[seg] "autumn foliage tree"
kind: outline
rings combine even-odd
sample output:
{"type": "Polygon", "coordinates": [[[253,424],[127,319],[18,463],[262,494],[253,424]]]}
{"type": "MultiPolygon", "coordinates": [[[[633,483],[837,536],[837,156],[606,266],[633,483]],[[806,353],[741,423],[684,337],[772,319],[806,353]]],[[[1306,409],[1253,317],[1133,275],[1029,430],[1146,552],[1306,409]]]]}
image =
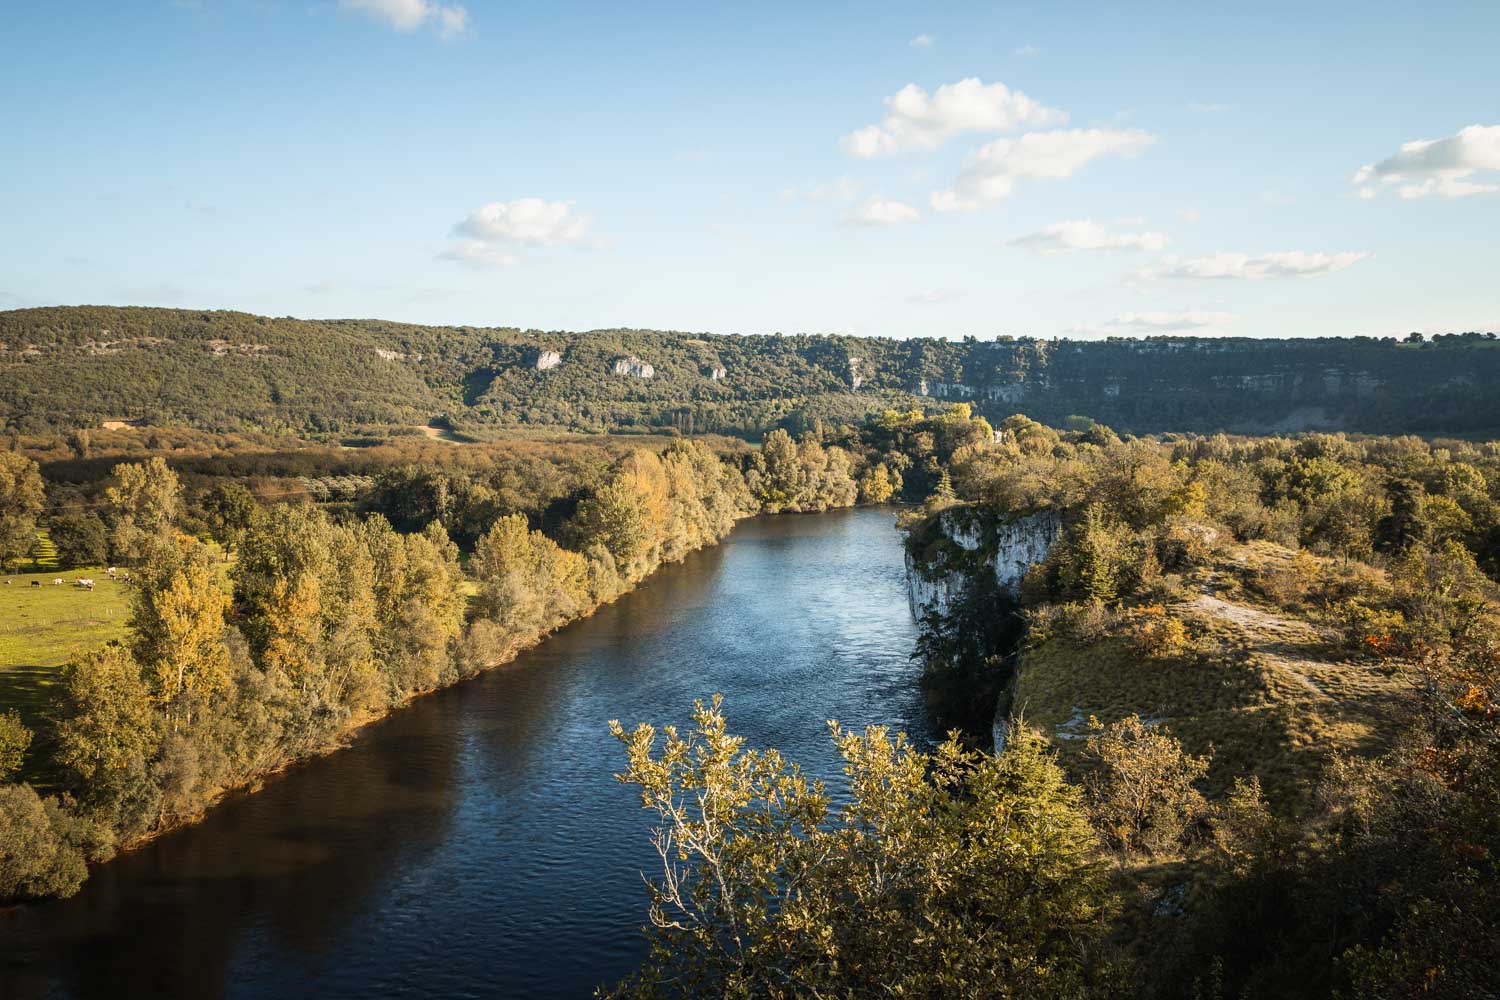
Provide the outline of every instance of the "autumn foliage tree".
{"type": "Polygon", "coordinates": [[[639,789],[641,805],[656,824],[651,836],[663,866],[649,887],[650,959],[615,995],[647,997],[750,996],[1065,996],[1081,994],[1096,953],[1103,913],[1098,845],[1078,798],[1035,734],[1015,727],[999,757],[965,750],[954,740],[924,754],[880,725],[855,733],[829,723],[847,778],[847,796],[836,809],[827,790],[773,750],[746,750],[743,739],[729,734],[719,698],[695,705],[692,730],[610,727],[626,750],[627,768],[616,778],[639,789]]]}

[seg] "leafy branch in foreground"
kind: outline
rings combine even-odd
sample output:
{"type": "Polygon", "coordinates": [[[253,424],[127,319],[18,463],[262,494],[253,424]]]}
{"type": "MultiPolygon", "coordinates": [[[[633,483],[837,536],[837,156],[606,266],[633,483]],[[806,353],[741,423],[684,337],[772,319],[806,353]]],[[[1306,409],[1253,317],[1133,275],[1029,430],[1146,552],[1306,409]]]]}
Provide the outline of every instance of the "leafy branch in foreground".
{"type": "Polygon", "coordinates": [[[691,732],[641,725],[630,731],[611,721],[611,731],[626,747],[628,766],[616,779],[640,787],[642,807],[656,815],[652,838],[663,863],[659,878],[650,881],[650,957],[643,968],[612,995],[764,997],[873,995],[962,996],[1081,995],[1092,970],[1103,920],[1104,885],[1099,846],[1078,799],[1036,734],[1015,725],[999,757],[966,750],[953,737],[928,754],[879,725],[854,733],[830,721],[831,737],[843,760],[849,793],[836,808],[824,787],[773,751],[746,750],[742,738],[728,734],[719,695],[709,704],[696,702],[691,732]]]}

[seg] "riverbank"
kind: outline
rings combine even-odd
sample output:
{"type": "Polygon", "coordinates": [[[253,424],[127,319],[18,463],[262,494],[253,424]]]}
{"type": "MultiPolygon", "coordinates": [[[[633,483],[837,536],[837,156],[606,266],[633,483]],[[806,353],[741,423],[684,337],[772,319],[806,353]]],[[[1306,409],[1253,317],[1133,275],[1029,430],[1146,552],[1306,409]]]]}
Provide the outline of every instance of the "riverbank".
{"type": "Polygon", "coordinates": [[[658,866],[636,793],[611,779],[624,763],[606,722],[684,721],[694,699],[719,691],[748,745],[779,748],[835,790],[844,779],[825,722],[887,725],[926,745],[933,732],[921,693],[893,508],[873,507],[795,516],[741,518],[730,535],[641,580],[632,590],[477,677],[424,696],[359,731],[341,751],[286,768],[253,794],[231,794],[197,824],[164,835],[96,871],[77,897],[28,908],[0,922],[0,990],[17,997],[228,996],[250,1000],[316,993],[322,997],[501,995],[509,997],[583,996],[637,968],[646,951],[640,931],[646,899],[639,875],[658,866]]]}

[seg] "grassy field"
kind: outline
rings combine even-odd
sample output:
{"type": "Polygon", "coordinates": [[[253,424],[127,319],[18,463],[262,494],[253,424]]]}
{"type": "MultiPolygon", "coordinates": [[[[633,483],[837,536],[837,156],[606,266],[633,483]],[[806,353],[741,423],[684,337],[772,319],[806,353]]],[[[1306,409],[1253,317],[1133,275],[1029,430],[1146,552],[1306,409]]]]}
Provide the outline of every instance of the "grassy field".
{"type": "Polygon", "coordinates": [[[106,641],[123,636],[129,613],[128,585],[110,580],[101,567],[60,572],[53,570],[4,577],[0,587],[0,709],[18,708],[26,725],[37,734],[21,778],[45,784],[47,776],[36,765],[47,757],[51,728],[51,708],[60,678],[60,668],[78,653],[90,651],[106,641]],[[92,592],[72,584],[75,577],[91,577],[97,581],[92,592]],[[60,587],[52,583],[58,577],[66,581],[60,587]]]}

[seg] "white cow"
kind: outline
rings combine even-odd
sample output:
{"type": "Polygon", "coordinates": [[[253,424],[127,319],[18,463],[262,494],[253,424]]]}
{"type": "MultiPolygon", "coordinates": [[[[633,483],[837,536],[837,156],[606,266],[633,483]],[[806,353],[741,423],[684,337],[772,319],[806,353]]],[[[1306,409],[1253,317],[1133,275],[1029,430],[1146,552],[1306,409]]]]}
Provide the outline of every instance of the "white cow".
{"type": "Polygon", "coordinates": [[[52,582],[54,586],[58,586],[63,585],[64,581],[62,578],[55,578],[52,582]]]}

